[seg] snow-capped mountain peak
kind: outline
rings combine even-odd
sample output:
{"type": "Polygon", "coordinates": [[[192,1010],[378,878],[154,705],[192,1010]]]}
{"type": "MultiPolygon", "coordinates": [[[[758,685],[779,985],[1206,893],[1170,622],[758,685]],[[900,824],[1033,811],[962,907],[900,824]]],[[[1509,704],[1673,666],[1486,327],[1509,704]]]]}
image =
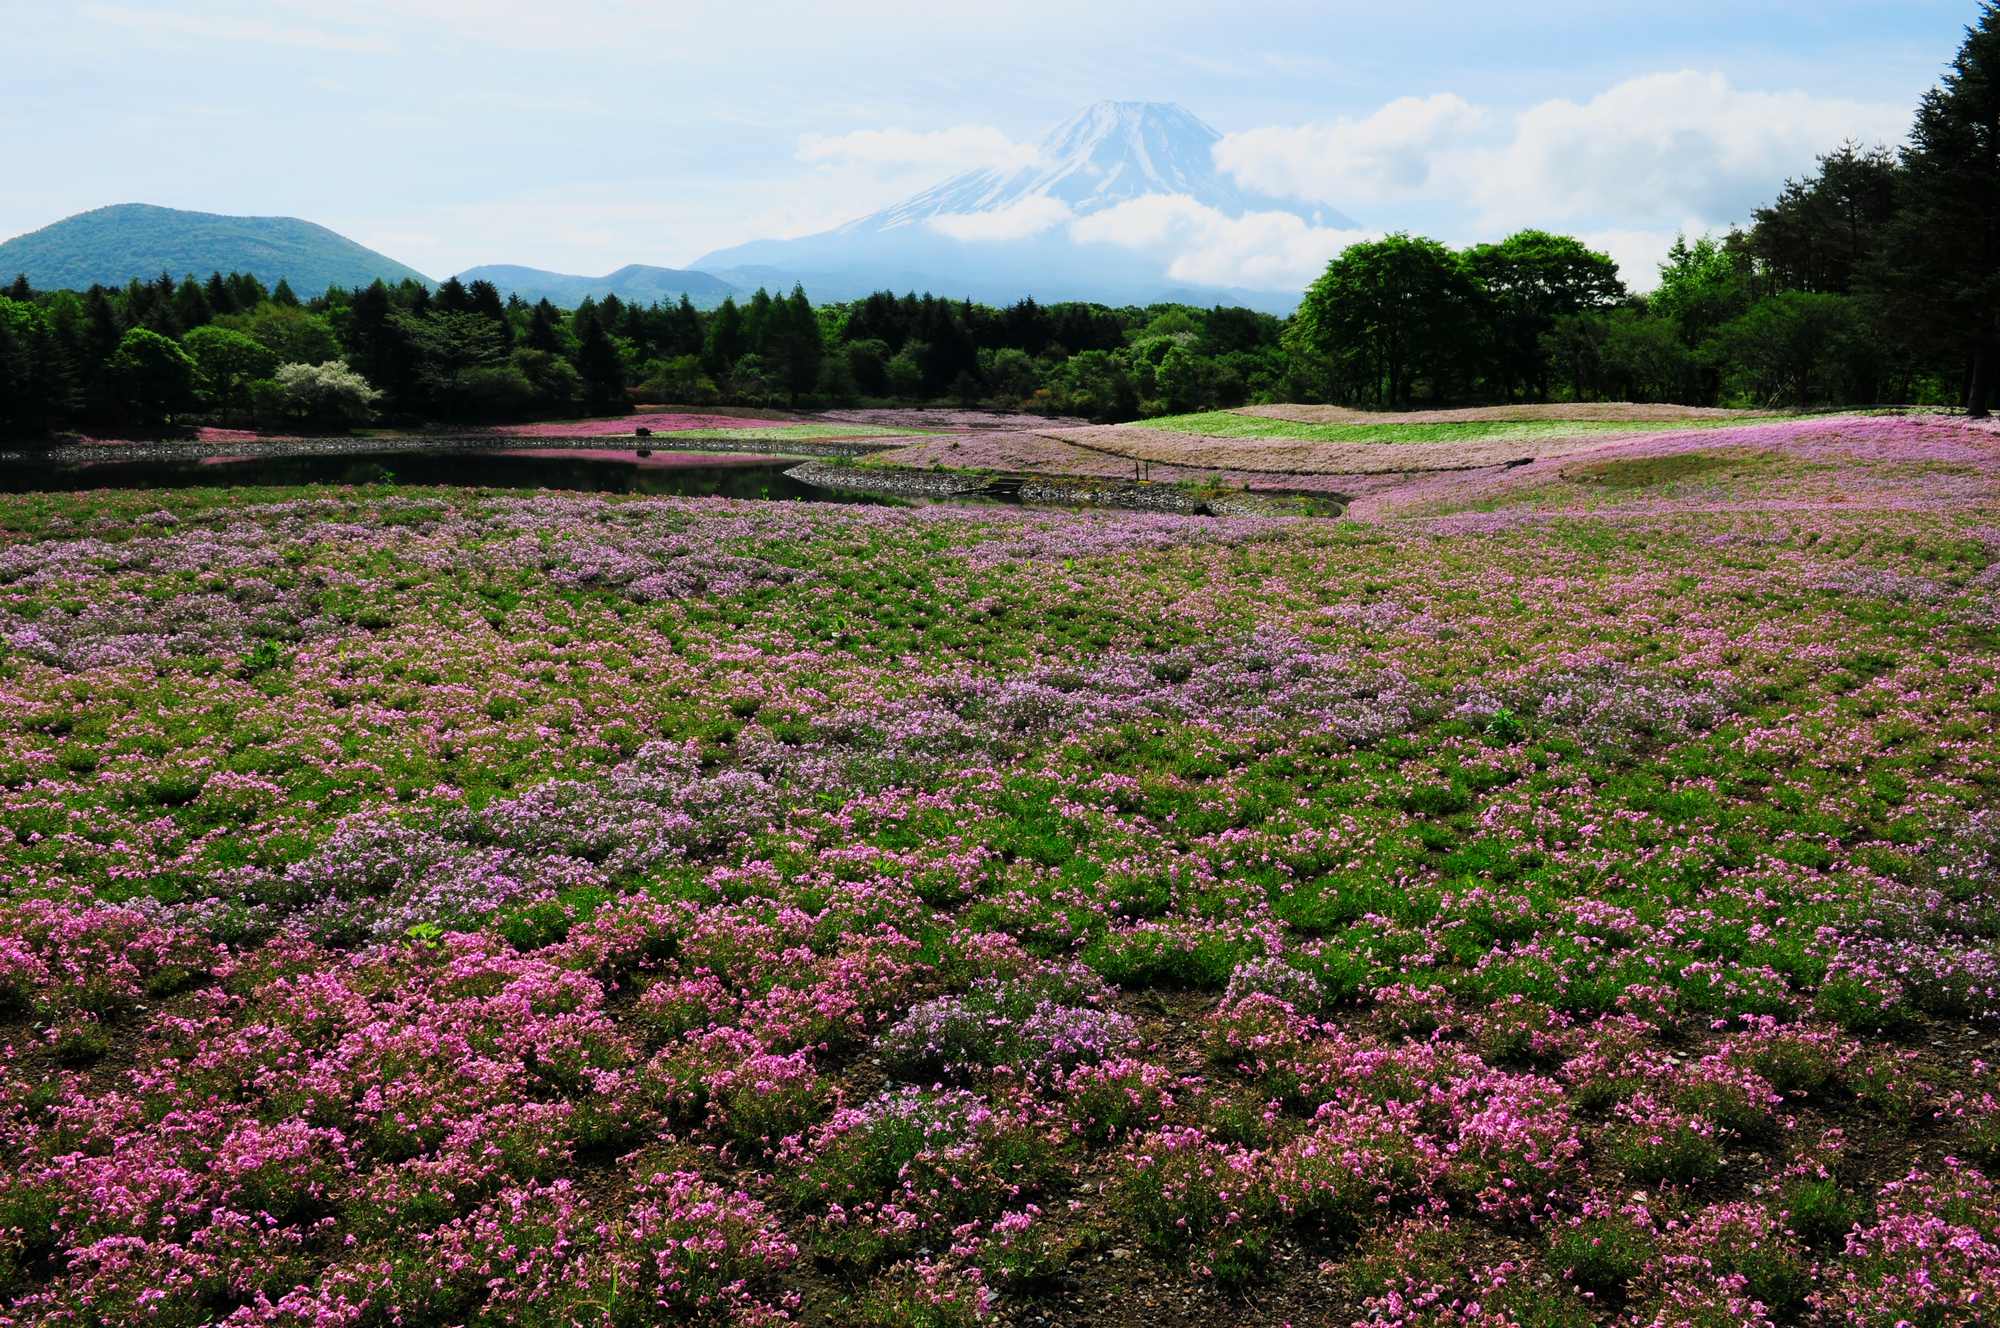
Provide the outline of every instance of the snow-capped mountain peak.
{"type": "Polygon", "coordinates": [[[969,171],[888,209],[848,224],[842,231],[885,231],[943,218],[1002,213],[1037,205],[1079,217],[1148,195],[1183,195],[1231,216],[1284,206],[1244,192],[1215,166],[1212,149],[1222,135],[1178,104],[1136,101],[1105,101],[1086,107],[1044,136],[1030,165],[969,171]]]}
{"type": "MultiPolygon", "coordinates": [[[[878,290],[928,290],[1001,304],[1030,294],[1042,300],[1085,299],[1114,303],[1213,299],[1289,310],[1293,294],[1208,286],[1172,276],[1156,242],[1115,239],[1117,209],[1149,200],[1182,199],[1230,218],[1269,213],[1288,213],[1306,227],[1352,229],[1354,223],[1331,209],[1264,197],[1243,189],[1215,165],[1214,150],[1222,135],[1190,112],[1172,103],[1107,101],[1087,107],[1050,131],[1032,151],[1001,165],[967,171],[894,206],[818,234],[737,244],[695,260],[694,266],[742,288],[787,288],[797,280],[817,299],[856,299],[878,290]]],[[[1136,227],[1200,224],[1200,213],[1179,206],[1139,211],[1136,227]]]]}

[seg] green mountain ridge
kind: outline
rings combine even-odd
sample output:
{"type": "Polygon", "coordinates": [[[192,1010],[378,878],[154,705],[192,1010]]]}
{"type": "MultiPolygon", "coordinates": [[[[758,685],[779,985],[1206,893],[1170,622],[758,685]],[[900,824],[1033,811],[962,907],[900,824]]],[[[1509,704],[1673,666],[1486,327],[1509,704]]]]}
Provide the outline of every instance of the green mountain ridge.
{"type": "Polygon", "coordinates": [[[301,295],[317,294],[330,286],[364,287],[378,278],[393,284],[408,278],[434,286],[427,276],[318,224],[290,217],[247,217],[184,211],[143,204],[121,204],[86,211],[0,244],[0,282],[22,273],[38,289],[84,289],[94,284],[121,286],[134,279],[151,280],[164,271],[175,277],[234,271],[252,274],[269,286],[284,278],[301,295]]]}

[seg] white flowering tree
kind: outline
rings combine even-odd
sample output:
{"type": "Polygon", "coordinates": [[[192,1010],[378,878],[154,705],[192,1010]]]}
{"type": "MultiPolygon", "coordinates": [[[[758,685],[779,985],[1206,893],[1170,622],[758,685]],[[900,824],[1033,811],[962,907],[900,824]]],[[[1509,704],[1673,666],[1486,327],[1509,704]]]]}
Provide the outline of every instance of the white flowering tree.
{"type": "Polygon", "coordinates": [[[383,393],[369,384],[363,376],[337,359],[317,364],[291,363],[280,366],[270,379],[256,385],[255,394],[258,415],[269,422],[316,427],[350,427],[370,420],[383,393]]]}

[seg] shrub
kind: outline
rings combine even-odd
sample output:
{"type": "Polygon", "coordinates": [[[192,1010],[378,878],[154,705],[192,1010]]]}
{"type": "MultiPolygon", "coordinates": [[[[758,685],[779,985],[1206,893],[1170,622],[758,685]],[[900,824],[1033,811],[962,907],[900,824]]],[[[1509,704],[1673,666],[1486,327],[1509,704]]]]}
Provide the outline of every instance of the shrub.
{"type": "Polygon", "coordinates": [[[1275,957],[1266,957],[1241,964],[1232,972],[1223,997],[1223,1005],[1230,1005],[1253,993],[1269,997],[1282,1002],[1307,1015],[1317,1014],[1325,1001],[1325,993],[1317,978],[1275,957]]]}
{"type": "Polygon", "coordinates": [[[971,1328],[987,1320],[993,1293],[975,1279],[942,1263],[925,1260],[898,1266],[879,1277],[858,1302],[844,1308],[842,1320],[866,1328],[971,1328]]]}
{"type": "Polygon", "coordinates": [[[979,1073],[1005,1065],[1037,1080],[1052,1080],[1077,1067],[1130,1049],[1136,1037],[1129,1018],[1079,1002],[1098,997],[1093,985],[1079,986],[1075,974],[1032,978],[979,980],[967,992],[920,1003],[877,1041],[885,1065],[900,1078],[925,1081],[941,1078],[964,1082],[979,1073]]]}
{"type": "Polygon", "coordinates": [[[1334,1234],[1350,1236],[1397,1199],[1422,1192],[1443,1166],[1434,1145],[1419,1131],[1416,1109],[1404,1104],[1352,1108],[1330,1105],[1316,1114],[1312,1130],[1273,1153],[1268,1184],[1278,1209],[1293,1221],[1334,1234]]]}
{"type": "Polygon", "coordinates": [[[708,1087],[713,1122],[734,1142],[753,1149],[774,1150],[783,1140],[807,1128],[822,1115],[831,1095],[801,1051],[784,1056],[760,1053],[711,1077],[708,1087]]]}
{"type": "Polygon", "coordinates": [[[1257,1273],[1268,1256],[1269,1233],[1265,1221],[1271,1206],[1261,1154],[1221,1144],[1197,1128],[1168,1128],[1139,1141],[1128,1150],[1118,1186],[1122,1212],[1130,1217],[1147,1247],[1168,1255],[1192,1254],[1195,1271],[1224,1285],[1239,1284],[1257,1273]]]}
{"type": "Polygon", "coordinates": [[[1089,1141],[1096,1143],[1159,1127],[1166,1112],[1174,1106],[1173,1077],[1163,1068],[1143,1061],[1121,1058],[1076,1067],[1064,1081],[1062,1096],[1075,1127],[1089,1141]]]}
{"type": "Polygon", "coordinates": [[[841,1110],[804,1140],[792,1140],[779,1155],[789,1174],[786,1191],[810,1215],[814,1247],[825,1257],[867,1266],[967,1220],[989,1218],[1043,1186],[1060,1155],[1048,1139],[1014,1116],[994,1110],[975,1095],[957,1089],[940,1092],[906,1089],[885,1093],[860,1107],[841,1110]]]}
{"type": "Polygon", "coordinates": [[[793,1264],[799,1252],[759,1202],[746,1194],[711,1183],[692,1170],[654,1174],[639,1187],[638,1198],[604,1238],[602,1253],[585,1263],[568,1298],[574,1318],[561,1321],[584,1323],[596,1317],[622,1328],[669,1322],[752,1328],[786,1322],[798,1303],[797,1293],[778,1291],[773,1280],[793,1264]]]}
{"type": "Polygon", "coordinates": [[[1626,1215],[1613,1213],[1575,1219],[1550,1240],[1550,1256],[1574,1285],[1597,1299],[1618,1303],[1624,1299],[1629,1285],[1645,1270],[1657,1251],[1651,1231],[1626,1215]]]}
{"type": "Polygon", "coordinates": [[[1606,1154],[1634,1182],[1686,1185],[1712,1178],[1721,1171],[1724,1153],[1713,1124],[1703,1118],[1668,1107],[1646,1092],[1618,1108],[1616,1116],[1622,1123],[1608,1131],[1605,1141],[1606,1154]]]}

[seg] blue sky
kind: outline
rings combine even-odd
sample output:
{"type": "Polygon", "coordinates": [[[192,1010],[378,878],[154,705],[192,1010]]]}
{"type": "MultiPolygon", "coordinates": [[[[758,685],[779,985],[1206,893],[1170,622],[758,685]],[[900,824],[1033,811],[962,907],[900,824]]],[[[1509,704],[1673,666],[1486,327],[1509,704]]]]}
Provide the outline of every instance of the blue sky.
{"type": "MultiPolygon", "coordinates": [[[[510,0],[0,1],[0,24],[13,51],[0,118],[10,186],[0,194],[0,237],[105,203],[139,201],[211,211],[295,215],[322,222],[437,276],[488,261],[597,273],[630,261],[677,265],[737,240],[814,231],[895,201],[962,166],[1005,157],[1084,104],[1106,98],[1178,101],[1224,132],[1224,162],[1244,180],[1338,207],[1369,233],[1409,228],[1461,243],[1532,223],[1592,236],[1635,269],[1680,229],[1727,225],[1841,138],[1899,139],[1915,101],[1949,59],[1974,8],[1970,0],[1475,4],[1404,0],[1394,3],[948,3],[807,4],[510,0]]],[[[1206,233],[1216,277],[1240,263],[1288,279],[1347,237],[1242,227],[1206,233]]]]}

